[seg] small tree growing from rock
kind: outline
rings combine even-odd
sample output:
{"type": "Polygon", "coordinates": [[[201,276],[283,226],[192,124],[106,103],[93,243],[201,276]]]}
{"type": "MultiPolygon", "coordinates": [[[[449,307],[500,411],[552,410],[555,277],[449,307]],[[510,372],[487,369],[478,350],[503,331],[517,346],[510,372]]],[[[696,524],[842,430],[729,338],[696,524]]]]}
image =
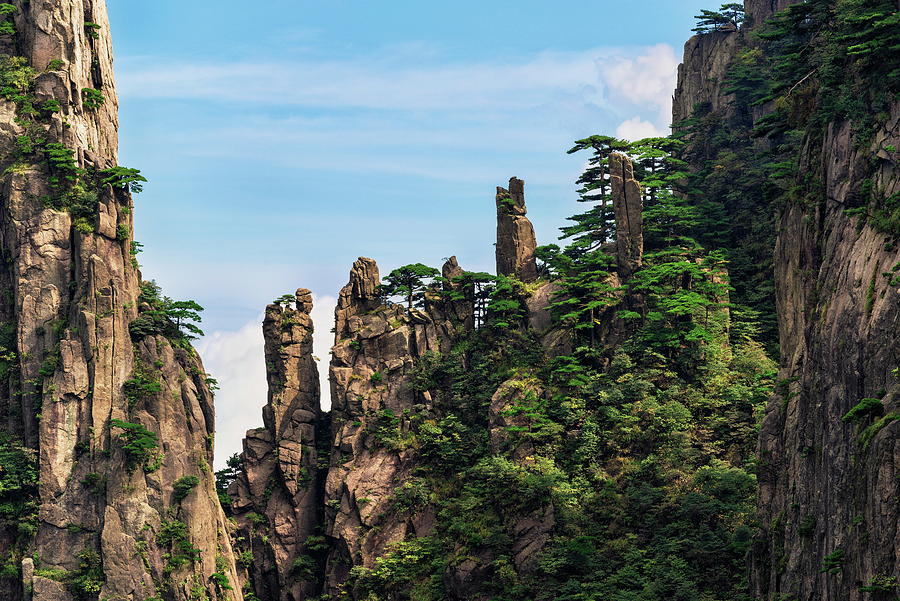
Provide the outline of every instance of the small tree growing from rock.
{"type": "Polygon", "coordinates": [[[701,10],[701,14],[694,17],[697,19],[697,26],[691,31],[701,34],[717,31],[735,31],[739,29],[745,18],[744,8],[742,4],[736,3],[726,3],[717,11],[701,10]]]}
{"type": "Polygon", "coordinates": [[[409,310],[421,305],[425,295],[425,291],[430,283],[441,274],[438,270],[420,263],[416,263],[399,267],[383,278],[383,283],[380,287],[380,293],[385,297],[399,296],[404,298],[409,310]]]}

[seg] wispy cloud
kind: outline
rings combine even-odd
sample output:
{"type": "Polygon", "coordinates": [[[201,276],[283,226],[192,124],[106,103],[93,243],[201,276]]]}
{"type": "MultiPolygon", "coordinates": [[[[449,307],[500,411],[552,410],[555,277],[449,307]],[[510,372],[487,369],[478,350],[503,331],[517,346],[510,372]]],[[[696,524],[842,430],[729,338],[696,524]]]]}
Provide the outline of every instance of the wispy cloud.
{"type": "Polygon", "coordinates": [[[443,64],[412,66],[395,56],[369,57],[340,61],[245,62],[224,64],[161,63],[142,59],[127,66],[119,83],[126,95],[147,98],[211,99],[217,101],[337,108],[360,108],[390,110],[450,110],[477,107],[484,109],[526,108],[547,100],[547,92],[572,94],[590,102],[602,102],[603,89],[599,61],[614,58],[615,50],[598,50],[578,53],[545,53],[518,63],[443,64]]]}
{"type": "Polygon", "coordinates": [[[168,62],[148,57],[127,59],[119,81],[123,95],[131,98],[191,100],[277,106],[290,106],[333,110],[362,109],[385,111],[426,111],[457,112],[460,119],[472,118],[473,109],[481,112],[530,110],[542,107],[578,104],[609,108],[616,97],[638,107],[661,110],[668,104],[677,65],[673,49],[665,44],[640,49],[600,48],[577,52],[544,52],[525,58],[466,63],[438,62],[433,52],[412,53],[411,49],[385,51],[379,55],[340,60],[296,60],[281,62],[248,62],[215,63],[168,62]]]}

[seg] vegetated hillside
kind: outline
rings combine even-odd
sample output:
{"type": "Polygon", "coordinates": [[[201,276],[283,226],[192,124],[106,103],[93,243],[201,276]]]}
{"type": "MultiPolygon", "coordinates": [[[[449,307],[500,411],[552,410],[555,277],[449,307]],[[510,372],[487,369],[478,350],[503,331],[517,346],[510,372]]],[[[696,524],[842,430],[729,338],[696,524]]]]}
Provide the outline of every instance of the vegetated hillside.
{"type": "MultiPolygon", "coordinates": [[[[729,4],[700,16],[696,36],[687,43],[675,98],[675,137],[633,142],[598,135],[579,141],[572,150],[591,152],[590,165],[579,181],[585,208],[563,231],[565,246],[535,246],[520,179],[498,191],[497,275],[466,272],[452,259],[441,271],[413,263],[380,279],[374,260],[359,259],[338,304],[332,379],[332,414],[316,420],[317,471],[305,475],[300,484],[319,496],[323,514],[296,531],[291,554],[272,540],[284,523],[242,500],[234,507],[251,518],[241,545],[254,569],[248,584],[261,599],[296,599],[297,582],[329,599],[765,599],[770,600],[891,598],[897,591],[896,407],[898,342],[897,47],[897,8],[890,2],[814,0],[803,2],[729,4]]],[[[231,493],[254,487],[273,498],[290,483],[270,469],[260,472],[258,455],[249,448],[233,465],[244,470],[231,493]]],[[[269,308],[291,318],[294,308],[269,308]]]]}
{"type": "Polygon", "coordinates": [[[524,181],[497,188],[497,275],[466,271],[451,257],[440,270],[415,262],[382,276],[372,258],[355,261],[338,301],[331,366],[332,411],[322,413],[312,346],[311,295],[302,289],[269,305],[263,327],[269,388],[263,421],[212,484],[212,383],[189,344],[199,318],[196,302],[171,300],[139,275],[131,222],[132,194],[144,178],[116,162],[116,100],[103,2],[0,3],[0,102],[2,175],[0,339],[0,405],[5,417],[0,434],[0,596],[15,600],[480,600],[877,600],[897,597],[898,311],[900,208],[897,175],[898,18],[895,3],[875,0],[750,1],[703,13],[686,51],[675,96],[675,137],[627,142],[598,134],[574,144],[590,161],[578,183],[584,208],[563,231],[563,243],[538,246],[526,213],[524,181]]]}
{"type": "MultiPolygon", "coordinates": [[[[288,523],[265,509],[297,480],[284,478],[283,451],[260,451],[260,440],[283,440],[272,426],[246,440],[242,472],[229,490],[246,535],[237,544],[246,552],[256,596],[300,600],[302,583],[317,582],[325,599],[499,599],[680,598],[739,599],[747,593],[745,557],[752,539],[756,486],[753,457],[761,411],[773,388],[775,367],[757,338],[759,326],[729,304],[726,266],[720,253],[706,251],[688,233],[700,218],[686,197],[675,192],[686,166],[671,154],[683,146],[678,140],[652,139],[633,144],[596,136],[576,146],[593,154],[582,182],[588,211],[574,218],[567,247],[536,246],[525,212],[523,182],[515,179],[497,194],[499,275],[465,272],[451,259],[439,273],[418,263],[401,268],[381,280],[373,260],[359,259],[339,299],[332,375],[333,409],[318,448],[320,471],[308,470],[298,487],[321,497],[324,515],[313,531],[308,525],[291,531],[293,556],[275,541],[288,523]],[[254,505],[245,500],[253,489],[264,492],[254,505]]],[[[298,356],[292,333],[309,310],[273,304],[266,313],[281,329],[266,328],[269,349],[278,346],[281,360],[269,360],[271,392],[304,389],[273,377],[285,358],[298,356]]],[[[265,414],[293,405],[297,416],[316,413],[273,397],[265,414]]]]}

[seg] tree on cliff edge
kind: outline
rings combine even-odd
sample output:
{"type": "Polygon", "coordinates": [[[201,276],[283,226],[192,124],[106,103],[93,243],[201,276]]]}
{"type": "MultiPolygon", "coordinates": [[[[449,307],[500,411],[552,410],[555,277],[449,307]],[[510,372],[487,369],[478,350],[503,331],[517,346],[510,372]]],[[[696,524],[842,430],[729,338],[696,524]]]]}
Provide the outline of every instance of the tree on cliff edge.
{"type": "Polygon", "coordinates": [[[408,310],[412,310],[414,306],[420,306],[428,283],[440,274],[438,270],[420,263],[416,263],[399,267],[383,278],[384,283],[380,287],[381,294],[386,297],[397,296],[403,297],[406,301],[408,310]]]}
{"type": "Polygon", "coordinates": [[[697,26],[691,30],[699,34],[703,34],[715,31],[735,31],[739,29],[745,18],[744,8],[742,4],[736,3],[727,3],[722,5],[718,11],[713,11],[702,9],[700,15],[696,15],[697,26]]]}

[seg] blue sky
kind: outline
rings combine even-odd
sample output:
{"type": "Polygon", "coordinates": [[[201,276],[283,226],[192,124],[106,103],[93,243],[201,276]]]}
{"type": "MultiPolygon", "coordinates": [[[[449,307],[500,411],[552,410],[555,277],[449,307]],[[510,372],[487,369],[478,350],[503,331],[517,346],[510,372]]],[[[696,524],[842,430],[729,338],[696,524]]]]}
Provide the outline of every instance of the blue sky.
{"type": "Polygon", "coordinates": [[[151,181],[137,200],[136,238],[145,244],[144,276],[155,278],[172,297],[195,299],[206,308],[204,326],[208,336],[199,346],[209,371],[219,379],[219,460],[238,449],[243,431],[259,424],[265,396],[260,320],[265,303],[300,286],[310,288],[317,297],[317,354],[327,362],[333,300],[357,255],[377,258],[383,272],[405,263],[423,262],[437,266],[453,253],[467,269],[493,269],[494,187],[515,176],[525,179],[527,203],[540,243],[552,242],[565,217],[576,211],[574,182],[585,158],[564,154],[573,140],[600,132],[635,137],[665,132],[677,64],[697,11],[712,5],[691,0],[646,0],[642,3],[547,1],[426,3],[420,1],[364,2],[359,0],[239,2],[232,0],[157,1],[109,0],[120,96],[121,164],[141,169],[151,181]]]}

